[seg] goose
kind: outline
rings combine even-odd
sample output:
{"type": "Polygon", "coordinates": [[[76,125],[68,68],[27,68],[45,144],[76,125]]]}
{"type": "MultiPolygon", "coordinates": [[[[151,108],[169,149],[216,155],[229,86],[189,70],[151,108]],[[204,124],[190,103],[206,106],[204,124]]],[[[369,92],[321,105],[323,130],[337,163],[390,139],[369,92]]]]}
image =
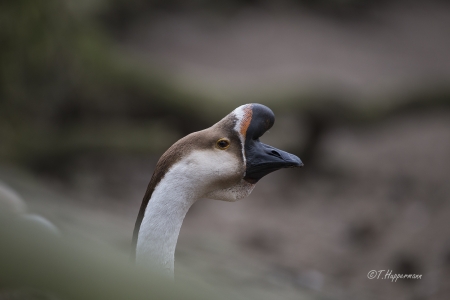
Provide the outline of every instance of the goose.
{"type": "Polygon", "coordinates": [[[240,106],[211,127],[188,135],[174,143],[160,158],[149,183],[138,214],[133,234],[133,245],[136,265],[149,267],[171,278],[174,277],[174,257],[177,240],[183,220],[190,207],[200,198],[205,198],[233,202],[248,196],[262,177],[281,168],[302,167],[304,163],[296,156],[263,143],[258,139],[274,125],[275,117],[271,109],[261,104],[252,103],[240,106]]]}

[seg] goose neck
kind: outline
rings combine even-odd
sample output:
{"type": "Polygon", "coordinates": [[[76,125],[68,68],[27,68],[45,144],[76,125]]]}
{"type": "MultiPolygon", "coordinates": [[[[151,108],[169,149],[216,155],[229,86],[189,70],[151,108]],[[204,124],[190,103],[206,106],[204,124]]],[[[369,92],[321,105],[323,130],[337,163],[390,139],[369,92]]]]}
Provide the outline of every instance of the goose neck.
{"type": "Polygon", "coordinates": [[[156,187],[147,206],[138,236],[136,252],[136,260],[139,265],[144,265],[173,277],[174,267],[174,258],[177,241],[182,223],[189,209],[195,202],[198,198],[192,183],[188,181],[185,176],[180,176],[174,172],[169,171],[156,187]]]}

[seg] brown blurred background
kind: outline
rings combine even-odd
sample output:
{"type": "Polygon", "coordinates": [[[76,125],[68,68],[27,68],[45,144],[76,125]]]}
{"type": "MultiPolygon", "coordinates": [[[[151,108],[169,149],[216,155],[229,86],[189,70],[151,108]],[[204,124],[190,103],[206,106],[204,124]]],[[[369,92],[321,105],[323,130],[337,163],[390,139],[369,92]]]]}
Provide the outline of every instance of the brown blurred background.
{"type": "Polygon", "coordinates": [[[67,234],[76,233],[128,252],[138,207],[159,156],[180,137],[213,124],[241,104],[256,102],[270,106],[277,116],[274,128],[261,139],[267,143],[296,154],[306,163],[303,170],[281,170],[262,179],[250,197],[234,204],[203,199],[193,206],[183,225],[177,250],[176,267],[180,274],[198,273],[201,280],[259,299],[446,299],[450,297],[450,105],[450,5],[447,1],[293,0],[276,1],[252,0],[215,1],[205,0],[64,0],[14,0],[0,3],[0,180],[18,191],[31,210],[48,218],[67,234]],[[392,270],[392,274],[423,274],[422,280],[369,280],[366,274],[371,270],[392,270]]]}

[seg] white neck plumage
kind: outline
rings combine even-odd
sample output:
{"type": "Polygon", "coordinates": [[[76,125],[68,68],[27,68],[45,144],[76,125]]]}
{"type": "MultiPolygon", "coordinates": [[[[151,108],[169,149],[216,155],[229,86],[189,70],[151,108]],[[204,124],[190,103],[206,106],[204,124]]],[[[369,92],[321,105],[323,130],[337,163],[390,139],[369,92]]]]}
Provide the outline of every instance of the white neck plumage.
{"type": "Polygon", "coordinates": [[[174,266],[174,257],[176,245],[182,223],[188,210],[195,202],[199,196],[197,192],[191,187],[195,186],[195,182],[191,182],[190,178],[183,173],[182,166],[178,166],[171,169],[164,177],[154,190],[145,212],[139,232],[136,251],[136,262],[140,265],[148,266],[156,271],[164,273],[173,278],[174,266]]]}
{"type": "Polygon", "coordinates": [[[207,198],[233,202],[248,196],[260,178],[280,168],[293,167],[299,167],[303,165],[298,157],[260,142],[258,138],[274,124],[274,113],[268,108],[259,104],[247,104],[239,107],[216,124],[207,129],[193,133],[181,139],[169,148],[159,160],[155,171],[149,184],[140,209],[133,234],[133,242],[136,247],[136,260],[139,265],[149,266],[173,277],[175,248],[182,223],[190,207],[200,198],[207,198]]]}
{"type": "Polygon", "coordinates": [[[227,201],[235,201],[249,195],[255,185],[246,182],[240,178],[243,174],[242,165],[228,152],[217,150],[210,151],[194,151],[173,165],[169,169],[155,188],[148,203],[139,229],[136,248],[136,261],[138,265],[144,265],[173,277],[175,248],[182,223],[190,207],[202,197],[227,201]],[[229,174],[234,174],[233,180],[229,183],[227,180],[221,181],[220,178],[228,178],[229,174]]]}

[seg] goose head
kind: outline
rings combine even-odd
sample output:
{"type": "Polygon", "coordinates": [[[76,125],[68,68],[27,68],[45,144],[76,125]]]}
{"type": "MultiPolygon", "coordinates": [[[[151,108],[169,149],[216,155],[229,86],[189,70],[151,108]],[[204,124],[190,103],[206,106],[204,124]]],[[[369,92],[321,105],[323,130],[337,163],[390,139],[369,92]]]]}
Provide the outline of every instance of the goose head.
{"type": "Polygon", "coordinates": [[[211,127],[188,135],[175,143],[163,154],[158,162],[143,199],[136,222],[133,237],[133,244],[136,250],[136,259],[139,263],[151,265],[166,271],[173,276],[174,264],[174,253],[179,232],[184,218],[190,206],[197,200],[201,198],[207,198],[233,202],[249,195],[258,181],[267,174],[282,168],[303,166],[301,160],[296,156],[260,142],[259,138],[274,125],[274,113],[267,107],[260,104],[247,104],[237,108],[211,127]]]}
{"type": "MultiPolygon", "coordinates": [[[[270,108],[260,104],[247,104],[239,107],[209,129],[213,132],[220,132],[224,137],[217,139],[215,152],[218,152],[220,156],[225,156],[227,152],[234,158],[227,160],[229,167],[236,172],[229,172],[229,181],[224,182],[225,188],[217,188],[205,195],[205,198],[228,201],[236,201],[249,195],[258,181],[266,175],[282,168],[302,167],[303,163],[297,156],[260,142],[260,137],[273,126],[275,119],[274,114],[270,108]],[[234,169],[230,166],[234,165],[234,169]]],[[[221,166],[220,165],[213,168],[214,169],[221,166]]],[[[216,174],[220,171],[215,170],[216,174]]]]}
{"type": "Polygon", "coordinates": [[[239,107],[208,129],[193,133],[181,139],[170,148],[166,152],[161,158],[156,168],[157,177],[170,169],[184,176],[177,179],[177,185],[183,185],[185,192],[194,193],[197,198],[207,198],[226,201],[236,201],[249,195],[258,181],[267,174],[282,168],[300,167],[304,165],[297,156],[263,143],[258,139],[274,125],[275,117],[271,109],[261,104],[247,104],[239,107]]]}

